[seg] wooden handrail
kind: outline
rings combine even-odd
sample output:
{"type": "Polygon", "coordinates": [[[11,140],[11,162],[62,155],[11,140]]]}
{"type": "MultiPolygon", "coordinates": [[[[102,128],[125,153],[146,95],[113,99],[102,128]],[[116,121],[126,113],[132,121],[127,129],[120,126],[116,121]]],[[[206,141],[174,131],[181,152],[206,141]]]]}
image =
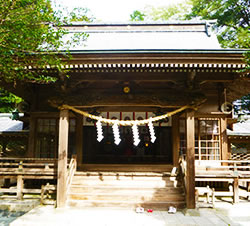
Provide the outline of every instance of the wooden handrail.
{"type": "Polygon", "coordinates": [[[77,156],[73,155],[70,161],[68,168],[68,172],[66,184],[67,186],[66,190],[67,192],[68,193],[71,183],[77,167],[77,162],[76,157],[77,156]]]}
{"type": "Polygon", "coordinates": [[[196,163],[203,162],[218,163],[216,162],[221,163],[238,163],[236,164],[249,163],[250,165],[250,160],[195,160],[196,163]]]}
{"type": "Polygon", "coordinates": [[[4,157],[0,157],[0,161],[5,160],[10,161],[14,160],[12,161],[37,161],[41,162],[45,161],[50,162],[56,162],[57,160],[57,158],[16,158],[4,157]]]}

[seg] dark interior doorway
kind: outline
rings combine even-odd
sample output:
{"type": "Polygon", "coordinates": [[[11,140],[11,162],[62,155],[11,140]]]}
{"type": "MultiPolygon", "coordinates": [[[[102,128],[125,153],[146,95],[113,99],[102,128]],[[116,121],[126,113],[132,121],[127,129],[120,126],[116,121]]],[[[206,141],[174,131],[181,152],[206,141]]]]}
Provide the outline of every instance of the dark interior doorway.
{"type": "Polygon", "coordinates": [[[141,140],[138,146],[133,146],[133,136],[132,132],[131,127],[120,127],[120,136],[122,140],[118,146],[114,142],[114,138],[112,128],[111,126],[107,127],[103,127],[103,131],[104,139],[100,142],[97,141],[97,134],[95,126],[83,126],[83,163],[88,164],[154,164],[161,163],[172,164],[172,148],[171,127],[155,127],[155,133],[157,138],[154,144],[150,143],[150,135],[147,126],[139,126],[140,140],[141,140]]]}

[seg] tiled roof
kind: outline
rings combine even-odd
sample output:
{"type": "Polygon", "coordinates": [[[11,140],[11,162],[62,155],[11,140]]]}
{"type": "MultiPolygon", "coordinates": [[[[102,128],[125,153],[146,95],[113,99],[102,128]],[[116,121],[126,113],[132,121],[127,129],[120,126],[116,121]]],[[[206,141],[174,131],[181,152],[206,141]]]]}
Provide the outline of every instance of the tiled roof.
{"type": "Polygon", "coordinates": [[[233,131],[231,130],[227,130],[227,135],[232,136],[250,136],[250,119],[247,120],[242,122],[235,123],[233,126],[233,131]]]}
{"type": "Polygon", "coordinates": [[[141,23],[119,24],[82,24],[76,23],[73,25],[66,28],[70,30],[71,34],[75,33],[84,32],[89,35],[87,40],[74,47],[70,46],[70,50],[152,50],[175,49],[180,50],[191,49],[195,50],[206,49],[221,49],[215,34],[211,32],[209,23],[205,22],[176,22],[174,23],[141,23]]]}
{"type": "Polygon", "coordinates": [[[15,131],[19,131],[23,129],[23,122],[21,121],[13,120],[9,119],[11,118],[7,116],[5,117],[0,117],[0,132],[15,131]]]}

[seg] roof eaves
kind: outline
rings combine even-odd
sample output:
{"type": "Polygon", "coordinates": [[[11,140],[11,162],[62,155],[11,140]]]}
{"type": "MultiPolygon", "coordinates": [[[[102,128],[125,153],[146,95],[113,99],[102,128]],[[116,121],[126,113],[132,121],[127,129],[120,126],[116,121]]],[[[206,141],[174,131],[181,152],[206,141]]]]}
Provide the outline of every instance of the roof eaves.
{"type": "MultiPolygon", "coordinates": [[[[71,55],[78,54],[134,54],[132,53],[140,54],[138,53],[145,54],[169,54],[167,53],[176,54],[225,54],[241,54],[245,53],[248,49],[180,49],[132,49],[115,49],[111,50],[70,50],[71,55]]],[[[67,51],[61,51],[63,53],[67,51]]]]}

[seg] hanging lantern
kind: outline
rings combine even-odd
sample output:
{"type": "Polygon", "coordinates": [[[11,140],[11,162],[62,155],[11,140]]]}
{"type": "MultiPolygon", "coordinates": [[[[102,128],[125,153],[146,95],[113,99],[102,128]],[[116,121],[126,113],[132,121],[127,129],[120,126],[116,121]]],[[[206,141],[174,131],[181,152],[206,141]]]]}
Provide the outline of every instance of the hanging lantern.
{"type": "Polygon", "coordinates": [[[139,134],[138,128],[137,124],[134,124],[132,127],[133,136],[134,140],[134,145],[136,146],[140,143],[139,134]]]}
{"type": "Polygon", "coordinates": [[[114,123],[112,127],[114,136],[114,143],[117,145],[121,142],[119,130],[118,123],[114,123]]]}
{"type": "Polygon", "coordinates": [[[154,143],[156,139],[154,128],[152,121],[153,120],[149,120],[149,121],[148,125],[150,134],[151,142],[154,143]]]}
{"type": "Polygon", "coordinates": [[[105,137],[103,135],[102,124],[100,120],[98,120],[96,124],[97,130],[97,141],[99,142],[105,137]]]}

